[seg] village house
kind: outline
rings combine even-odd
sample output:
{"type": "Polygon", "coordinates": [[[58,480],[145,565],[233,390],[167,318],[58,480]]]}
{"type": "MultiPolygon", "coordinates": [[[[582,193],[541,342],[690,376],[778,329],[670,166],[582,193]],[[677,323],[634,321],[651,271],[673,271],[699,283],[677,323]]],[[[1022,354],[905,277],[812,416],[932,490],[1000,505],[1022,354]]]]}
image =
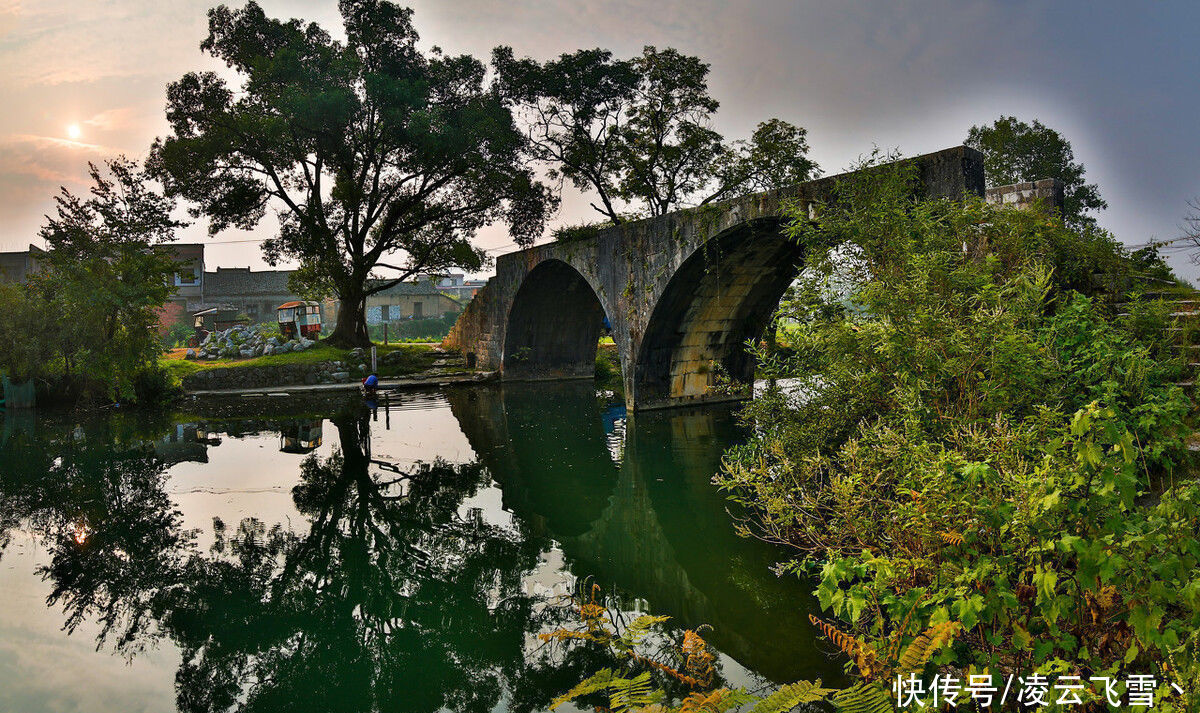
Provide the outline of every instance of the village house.
{"type": "MultiPolygon", "coordinates": [[[[275,321],[277,306],[301,298],[287,287],[292,270],[272,270],[254,271],[247,267],[219,267],[206,272],[204,243],[181,243],[163,245],[182,266],[172,277],[175,293],[159,311],[159,331],[164,333],[176,323],[190,323],[194,313],[214,307],[228,307],[245,316],[253,323],[275,321]]],[[[448,312],[457,314],[484,282],[465,280],[461,274],[419,277],[416,281],[399,283],[369,297],[366,303],[366,315],[369,325],[405,320],[441,317],[448,312]]],[[[38,269],[38,256],[45,251],[32,245],[26,251],[0,252],[0,282],[23,282],[38,269]]],[[[323,302],[322,331],[328,332],[336,326],[337,300],[330,299],[323,302]]]]}
{"type": "Polygon", "coordinates": [[[31,244],[26,251],[0,252],[0,284],[11,283],[23,283],[29,275],[37,271],[38,256],[45,251],[31,244]]]}
{"type": "Polygon", "coordinates": [[[420,274],[413,277],[413,282],[432,282],[438,290],[464,303],[468,301],[475,296],[476,292],[486,284],[486,280],[468,280],[463,273],[451,273],[431,275],[420,274]]]}
{"type": "Polygon", "coordinates": [[[229,306],[248,317],[252,323],[276,321],[276,307],[284,303],[302,299],[288,288],[288,280],[294,270],[275,270],[253,271],[248,268],[231,268],[217,267],[215,271],[204,273],[203,305],[197,309],[221,306],[229,306]]]}
{"type": "Polygon", "coordinates": [[[439,318],[448,312],[457,313],[461,311],[462,304],[448,295],[443,293],[428,279],[415,282],[401,282],[368,297],[366,301],[366,319],[368,324],[380,324],[394,321],[416,319],[439,318]]]}

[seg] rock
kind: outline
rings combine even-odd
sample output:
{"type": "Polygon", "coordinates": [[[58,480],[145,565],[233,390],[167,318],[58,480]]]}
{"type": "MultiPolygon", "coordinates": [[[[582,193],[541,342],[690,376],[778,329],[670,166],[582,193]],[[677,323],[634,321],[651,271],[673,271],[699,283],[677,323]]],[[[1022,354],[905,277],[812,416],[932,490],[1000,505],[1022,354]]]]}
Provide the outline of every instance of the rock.
{"type": "Polygon", "coordinates": [[[262,355],[268,356],[274,353],[274,346],[270,344],[266,344],[262,349],[262,355]]]}
{"type": "Polygon", "coordinates": [[[255,356],[252,349],[242,349],[237,353],[243,358],[251,358],[255,356]]]}
{"type": "Polygon", "coordinates": [[[192,360],[197,359],[197,354],[196,349],[188,348],[185,354],[185,359],[192,360]]]}
{"type": "Polygon", "coordinates": [[[210,353],[208,353],[206,358],[210,360],[214,360],[218,358],[218,354],[214,352],[210,353]]]}
{"type": "Polygon", "coordinates": [[[367,368],[365,364],[360,363],[356,367],[358,371],[366,371],[367,368]]]}
{"type": "Polygon", "coordinates": [[[313,385],[318,383],[319,377],[318,373],[314,372],[310,372],[304,375],[304,383],[308,385],[313,385]]]}
{"type": "Polygon", "coordinates": [[[338,371],[330,374],[330,379],[336,382],[344,382],[349,380],[350,374],[345,371],[338,371]]]}

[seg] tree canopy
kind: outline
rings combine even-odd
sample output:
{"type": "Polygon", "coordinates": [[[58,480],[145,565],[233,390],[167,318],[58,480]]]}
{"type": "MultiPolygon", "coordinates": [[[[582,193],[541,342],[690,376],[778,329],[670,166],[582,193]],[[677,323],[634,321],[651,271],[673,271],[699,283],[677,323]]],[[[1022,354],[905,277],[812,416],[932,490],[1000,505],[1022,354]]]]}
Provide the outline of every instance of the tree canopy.
{"type": "Polygon", "coordinates": [[[1036,120],[1030,124],[1011,116],[1002,116],[989,125],[971,126],[965,144],[984,153],[985,176],[988,184],[993,186],[1055,178],[1063,181],[1065,197],[1062,217],[1072,225],[1095,224],[1095,217],[1089,213],[1107,208],[1096,184],[1085,182],[1085,167],[1075,160],[1071,144],[1062,134],[1036,120]]]}
{"type": "Polygon", "coordinates": [[[597,195],[592,207],[615,225],[632,217],[661,215],[685,207],[735,196],[740,192],[771,189],[819,176],[818,166],[807,157],[806,130],[775,118],[759,124],[749,141],[726,142],[711,124],[719,103],[707,91],[708,64],[676,50],[646,46],[641,55],[627,60],[615,59],[609,50],[584,49],[541,63],[531,59],[516,59],[510,47],[497,48],[492,60],[506,93],[511,97],[526,128],[535,158],[547,166],[551,179],[597,195]]]}
{"type": "Polygon", "coordinates": [[[269,18],[255,1],[236,11],[223,5],[209,11],[209,34],[200,47],[236,72],[239,84],[231,87],[217,72],[189,73],[169,86],[167,112],[172,134],[155,142],[149,165],[170,192],[192,201],[192,215],[208,217],[210,233],[256,226],[269,208],[277,211],[280,232],[263,245],[267,260],[297,259],[309,280],[330,286],[341,301],[334,343],[365,343],[364,298],[414,274],[452,267],[478,269],[486,256],[469,242],[478,228],[503,220],[518,244],[529,244],[540,232],[554,199],[527,166],[527,138],[517,128],[503,96],[485,81],[485,66],[470,56],[449,56],[436,49],[421,53],[410,10],[383,0],[342,0],[338,3],[346,38],[340,42],[315,23],[269,18]],[[391,270],[386,279],[367,282],[381,270],[391,270]]]}

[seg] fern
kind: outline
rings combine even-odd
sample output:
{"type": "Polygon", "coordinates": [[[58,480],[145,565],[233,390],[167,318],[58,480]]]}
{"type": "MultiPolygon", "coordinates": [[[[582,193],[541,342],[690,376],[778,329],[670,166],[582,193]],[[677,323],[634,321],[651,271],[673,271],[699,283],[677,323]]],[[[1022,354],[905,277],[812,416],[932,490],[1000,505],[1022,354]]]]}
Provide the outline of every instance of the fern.
{"type": "Polygon", "coordinates": [[[617,641],[618,646],[626,650],[631,650],[646,636],[655,625],[670,620],[669,616],[640,615],[631,622],[622,636],[617,641]]]}
{"type": "Polygon", "coordinates": [[[916,638],[905,650],[898,663],[897,673],[903,675],[920,671],[937,650],[948,644],[959,630],[961,625],[957,622],[945,622],[931,627],[916,638]]]}
{"type": "Polygon", "coordinates": [[[784,713],[803,703],[811,703],[823,700],[835,691],[821,687],[821,682],[818,678],[815,682],[801,681],[786,685],[758,702],[749,713],[784,713]]]}
{"type": "Polygon", "coordinates": [[[964,536],[956,532],[938,532],[939,535],[942,540],[948,544],[959,546],[963,545],[965,541],[964,536]]]}
{"type": "Polygon", "coordinates": [[[552,701],[550,707],[552,711],[560,705],[586,695],[606,690],[611,686],[614,680],[614,672],[610,669],[601,669],[597,673],[575,685],[568,692],[557,697],[552,701]]]}
{"type": "Polygon", "coordinates": [[[876,665],[878,656],[875,650],[867,644],[852,636],[841,631],[820,619],[810,614],[809,619],[816,627],[840,649],[853,659],[856,666],[864,679],[870,680],[877,671],[876,665]]]}
{"type": "Polygon", "coordinates": [[[630,679],[620,678],[612,680],[608,685],[610,692],[610,707],[617,713],[621,713],[659,702],[664,696],[662,691],[652,689],[650,672],[646,671],[630,679]]]}
{"type": "Polygon", "coordinates": [[[859,683],[834,695],[832,699],[838,713],[895,713],[896,708],[885,690],[878,684],[859,683]]]}
{"type": "Polygon", "coordinates": [[[707,692],[696,692],[691,694],[684,699],[678,713],[722,713],[739,707],[756,699],[742,690],[732,690],[725,687],[707,692]]]}
{"type": "Polygon", "coordinates": [[[681,651],[685,658],[685,668],[693,679],[701,685],[707,686],[711,683],[714,672],[714,656],[708,649],[708,645],[702,637],[693,630],[688,629],[685,633],[681,651]]]}

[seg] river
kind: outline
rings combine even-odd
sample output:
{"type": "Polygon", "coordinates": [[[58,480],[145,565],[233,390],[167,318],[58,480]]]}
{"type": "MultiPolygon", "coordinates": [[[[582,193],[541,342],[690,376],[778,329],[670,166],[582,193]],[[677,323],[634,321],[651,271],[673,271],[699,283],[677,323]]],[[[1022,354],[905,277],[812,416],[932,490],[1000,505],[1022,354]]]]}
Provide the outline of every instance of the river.
{"type": "Polygon", "coordinates": [[[0,420],[0,711],[514,711],[535,711],[607,662],[598,649],[539,641],[537,635],[571,623],[567,596],[591,591],[614,612],[669,614],[668,633],[697,628],[716,650],[722,680],[758,691],[801,678],[841,682],[840,668],[806,619],[816,608],[809,582],[774,575],[769,567],[787,553],[734,533],[730,504],[710,482],[724,451],[743,436],[729,407],[626,414],[583,381],[401,394],[371,405],[356,397],[267,397],[187,402],[167,413],[21,414],[0,420]]]}

